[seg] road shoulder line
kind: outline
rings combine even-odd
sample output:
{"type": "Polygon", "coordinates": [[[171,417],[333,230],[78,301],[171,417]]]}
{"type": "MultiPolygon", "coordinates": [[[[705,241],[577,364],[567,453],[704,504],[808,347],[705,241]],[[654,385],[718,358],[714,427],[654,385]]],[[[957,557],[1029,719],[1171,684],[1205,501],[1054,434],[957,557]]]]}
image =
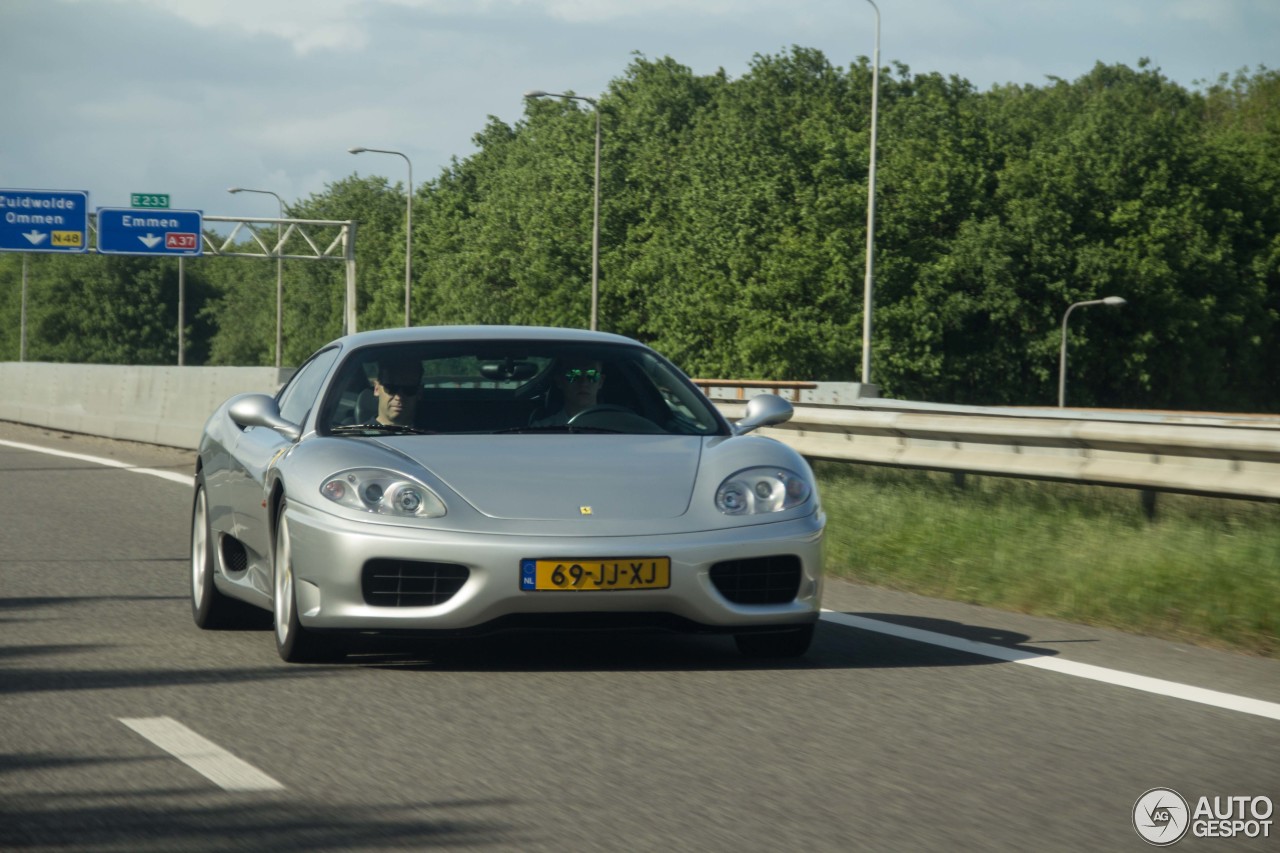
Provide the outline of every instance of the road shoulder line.
{"type": "Polygon", "coordinates": [[[1078,662],[1040,653],[980,642],[854,615],[824,609],[822,618],[833,623],[1012,663],[1022,664],[1058,673],[1235,711],[1280,720],[1280,704],[1078,662]]]}

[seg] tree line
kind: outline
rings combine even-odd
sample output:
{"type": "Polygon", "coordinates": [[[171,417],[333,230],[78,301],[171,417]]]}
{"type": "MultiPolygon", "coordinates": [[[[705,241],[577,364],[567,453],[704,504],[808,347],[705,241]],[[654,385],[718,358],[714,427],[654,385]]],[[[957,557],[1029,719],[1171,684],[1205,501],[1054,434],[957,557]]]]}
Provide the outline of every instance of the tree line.
{"type": "MultiPolygon", "coordinates": [[[[1099,64],[1078,79],[978,89],[961,77],[913,73],[901,63],[882,71],[879,90],[872,379],[887,396],[969,404],[1049,405],[1056,402],[1062,315],[1072,303],[1116,294],[1127,306],[1078,310],[1071,317],[1069,401],[1072,405],[1280,412],[1280,73],[1246,70],[1188,90],[1142,60],[1135,67],[1099,64]]],[[[598,98],[603,137],[599,328],[644,340],[699,377],[856,381],[860,373],[872,69],[866,58],[841,69],[816,50],[799,48],[755,58],[743,76],[698,75],[674,60],[636,57],[598,98]]],[[[595,113],[588,104],[546,97],[530,101],[513,125],[494,117],[474,136],[475,150],[413,190],[413,320],[419,324],[508,323],[585,327],[589,318],[595,113]]],[[[113,256],[42,256],[28,296],[28,360],[174,364],[177,341],[176,269],[171,261],[113,256]]],[[[187,264],[186,364],[272,364],[274,356],[275,264],[259,260],[204,258],[187,264]]],[[[287,207],[292,218],[357,220],[358,314],[361,329],[403,325],[405,187],[357,173],[287,207]]],[[[339,264],[285,262],[285,364],[294,364],[341,330],[344,286],[339,264]]],[[[0,358],[17,360],[19,258],[0,255],[0,358]]]]}

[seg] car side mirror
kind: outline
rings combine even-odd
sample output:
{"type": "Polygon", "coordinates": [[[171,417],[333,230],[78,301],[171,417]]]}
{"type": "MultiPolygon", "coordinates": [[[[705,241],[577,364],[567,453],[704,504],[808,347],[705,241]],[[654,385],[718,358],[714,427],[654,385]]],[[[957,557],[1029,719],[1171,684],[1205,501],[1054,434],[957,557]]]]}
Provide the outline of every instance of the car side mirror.
{"type": "Polygon", "coordinates": [[[732,425],[733,435],[742,435],[762,427],[780,424],[790,420],[795,412],[792,405],[784,399],[774,394],[761,394],[754,397],[748,402],[744,418],[732,425]]]}
{"type": "Polygon", "coordinates": [[[292,441],[297,441],[301,435],[301,426],[284,419],[281,415],[275,397],[263,394],[244,394],[234,399],[228,407],[228,413],[232,421],[242,428],[250,426],[263,426],[273,430],[292,441]]]}

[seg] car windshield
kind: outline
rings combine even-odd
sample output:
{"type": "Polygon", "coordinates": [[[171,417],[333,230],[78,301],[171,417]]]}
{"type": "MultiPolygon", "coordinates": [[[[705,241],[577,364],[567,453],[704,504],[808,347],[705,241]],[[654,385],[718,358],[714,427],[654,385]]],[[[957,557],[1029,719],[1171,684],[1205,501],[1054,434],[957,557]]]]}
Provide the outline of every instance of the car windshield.
{"type": "Polygon", "coordinates": [[[370,345],[350,352],[336,371],[317,422],[319,432],[337,435],[455,434],[460,433],[537,434],[599,433],[706,435],[728,434],[727,425],[696,386],[676,368],[647,348],[629,345],[478,340],[370,345]]]}

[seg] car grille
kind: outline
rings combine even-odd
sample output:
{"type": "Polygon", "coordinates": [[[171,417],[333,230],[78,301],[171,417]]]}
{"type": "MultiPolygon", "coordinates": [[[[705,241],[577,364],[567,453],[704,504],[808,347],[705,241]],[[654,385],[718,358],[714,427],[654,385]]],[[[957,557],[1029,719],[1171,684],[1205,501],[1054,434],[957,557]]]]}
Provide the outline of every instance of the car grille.
{"type": "Polygon", "coordinates": [[[463,565],[442,563],[383,559],[375,559],[365,563],[362,578],[362,592],[367,605],[383,607],[420,607],[437,605],[447,601],[459,591],[469,577],[469,570],[463,565]]]}
{"type": "Polygon", "coordinates": [[[727,561],[714,564],[710,571],[711,580],[718,591],[731,602],[737,604],[778,604],[792,601],[797,595],[801,578],[801,563],[799,558],[793,555],[774,556],[727,561]]]}

